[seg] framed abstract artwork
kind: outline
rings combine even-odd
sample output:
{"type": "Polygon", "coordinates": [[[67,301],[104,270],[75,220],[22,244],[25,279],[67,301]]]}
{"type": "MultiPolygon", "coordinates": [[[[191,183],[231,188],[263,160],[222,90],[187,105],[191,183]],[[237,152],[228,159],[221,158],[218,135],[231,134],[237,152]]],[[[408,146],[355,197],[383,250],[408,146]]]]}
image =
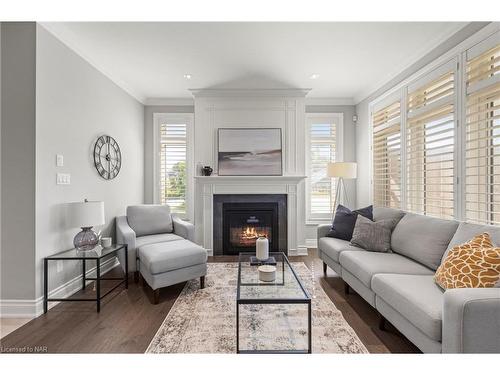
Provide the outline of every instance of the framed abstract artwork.
{"type": "Polygon", "coordinates": [[[282,175],[282,141],[280,128],[218,128],[218,175],[223,176],[271,176],[282,175]]]}

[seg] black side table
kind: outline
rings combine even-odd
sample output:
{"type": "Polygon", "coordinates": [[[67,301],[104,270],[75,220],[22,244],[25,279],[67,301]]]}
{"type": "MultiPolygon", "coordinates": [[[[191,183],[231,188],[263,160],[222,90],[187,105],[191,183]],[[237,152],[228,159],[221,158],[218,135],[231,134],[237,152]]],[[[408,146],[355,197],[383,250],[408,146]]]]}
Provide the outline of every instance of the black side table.
{"type": "Polygon", "coordinates": [[[125,284],[125,288],[128,289],[128,252],[127,245],[123,244],[117,244],[107,248],[98,246],[94,249],[89,251],[81,251],[73,248],[44,258],[44,313],[47,313],[48,307],[48,302],[53,301],[96,301],[97,312],[100,312],[101,299],[123,284],[125,284]],[[73,260],[82,261],[82,290],[86,289],[86,280],[96,280],[96,298],[48,298],[48,261],[59,261],[61,260],[73,260]],[[120,250],[124,250],[125,260],[125,274],[123,278],[105,278],[101,277],[101,263],[103,259],[115,256],[120,250]],[[100,290],[101,284],[101,280],[120,280],[120,282],[102,296],[100,290]],[[91,278],[86,277],[86,260],[92,260],[96,261],[96,278],[91,278]]]}

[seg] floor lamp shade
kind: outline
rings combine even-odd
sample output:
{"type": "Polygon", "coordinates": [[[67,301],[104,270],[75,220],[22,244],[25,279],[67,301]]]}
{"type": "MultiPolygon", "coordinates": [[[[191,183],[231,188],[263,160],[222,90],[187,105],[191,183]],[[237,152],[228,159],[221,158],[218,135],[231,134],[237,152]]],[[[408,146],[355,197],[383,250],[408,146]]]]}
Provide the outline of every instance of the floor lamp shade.
{"type": "Polygon", "coordinates": [[[84,202],[75,202],[67,204],[67,223],[69,227],[74,228],[79,227],[83,229],[74,238],[73,243],[75,247],[80,250],[92,250],[99,242],[99,236],[92,229],[93,226],[105,224],[104,207],[104,202],[100,201],[89,201],[85,200],[84,202]]]}
{"type": "Polygon", "coordinates": [[[329,163],[327,167],[327,173],[328,177],[333,177],[347,179],[353,179],[357,178],[357,163],[353,162],[335,162],[333,163],[329,163]]]}
{"type": "Polygon", "coordinates": [[[357,163],[353,162],[334,162],[327,165],[327,176],[333,178],[337,178],[338,180],[336,187],[335,196],[333,200],[332,209],[332,220],[333,220],[337,207],[343,194],[345,204],[349,204],[349,202],[346,187],[344,183],[344,179],[353,179],[357,178],[357,163]]]}

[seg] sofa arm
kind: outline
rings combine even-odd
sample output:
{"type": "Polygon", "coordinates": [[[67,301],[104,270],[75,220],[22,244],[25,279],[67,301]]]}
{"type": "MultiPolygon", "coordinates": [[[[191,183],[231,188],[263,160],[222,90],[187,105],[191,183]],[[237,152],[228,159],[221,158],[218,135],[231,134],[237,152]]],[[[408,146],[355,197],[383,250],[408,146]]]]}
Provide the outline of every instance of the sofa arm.
{"type": "Polygon", "coordinates": [[[447,290],[444,294],[443,318],[442,353],[500,353],[500,288],[459,288],[447,290]]]}
{"type": "MultiPolygon", "coordinates": [[[[118,244],[126,244],[127,246],[128,255],[129,271],[134,271],[137,269],[136,262],[136,234],[129,225],[126,216],[121,216],[116,218],[116,238],[118,244]]],[[[118,254],[118,258],[123,269],[124,267],[124,261],[123,252],[119,250],[118,254]]]]}
{"type": "Polygon", "coordinates": [[[319,224],[317,228],[317,238],[318,240],[323,237],[326,237],[332,227],[332,225],[330,224],[319,224]]]}
{"type": "Polygon", "coordinates": [[[173,225],[174,229],[174,233],[190,241],[195,242],[195,230],[194,225],[188,222],[181,219],[177,216],[176,215],[172,215],[173,225]]]}

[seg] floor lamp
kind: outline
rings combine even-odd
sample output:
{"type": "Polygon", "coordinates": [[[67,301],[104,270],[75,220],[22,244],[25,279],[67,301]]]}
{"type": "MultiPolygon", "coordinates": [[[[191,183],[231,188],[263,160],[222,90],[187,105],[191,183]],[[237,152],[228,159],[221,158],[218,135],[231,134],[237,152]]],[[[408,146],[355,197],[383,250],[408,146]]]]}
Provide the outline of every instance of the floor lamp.
{"type": "Polygon", "coordinates": [[[328,177],[333,178],[337,178],[336,190],[335,192],[334,203],[332,209],[332,221],[337,207],[337,206],[340,201],[341,197],[343,197],[345,205],[349,205],[349,201],[346,188],[344,181],[346,179],[353,179],[357,178],[357,163],[353,162],[334,162],[328,164],[327,169],[327,173],[328,177]]]}

